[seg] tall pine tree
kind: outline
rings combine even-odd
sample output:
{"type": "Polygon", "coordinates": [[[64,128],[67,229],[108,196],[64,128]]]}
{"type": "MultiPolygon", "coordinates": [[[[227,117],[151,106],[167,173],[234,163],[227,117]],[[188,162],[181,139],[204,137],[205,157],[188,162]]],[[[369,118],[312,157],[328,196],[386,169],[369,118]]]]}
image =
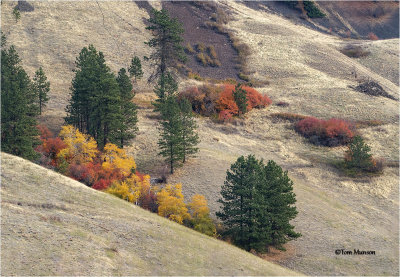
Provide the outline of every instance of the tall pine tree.
{"type": "Polygon", "coordinates": [[[168,72],[171,73],[173,68],[176,68],[180,62],[185,62],[187,58],[184,51],[184,47],[182,45],[183,40],[182,35],[184,31],[182,24],[175,18],[170,18],[167,10],[163,9],[160,11],[153,9],[149,21],[151,25],[145,28],[152,32],[153,38],[144,43],[148,46],[154,48],[154,51],[149,58],[153,63],[155,70],[148,80],[152,81],[166,75],[168,72]]]}
{"type": "Polygon", "coordinates": [[[160,150],[159,155],[160,155],[166,158],[166,162],[170,164],[170,173],[173,174],[175,167],[180,165],[180,160],[181,162],[183,158],[182,151],[182,134],[183,130],[181,116],[181,111],[178,103],[175,96],[167,96],[159,110],[162,118],[160,124],[159,131],[160,129],[160,137],[158,143],[160,150]]]}
{"type": "Polygon", "coordinates": [[[181,113],[182,135],[182,154],[183,158],[182,162],[185,163],[188,156],[191,156],[197,153],[200,150],[195,146],[200,142],[199,137],[196,131],[197,125],[194,119],[192,109],[192,105],[188,100],[184,98],[179,103],[181,113]]]}
{"type": "Polygon", "coordinates": [[[128,70],[130,74],[130,77],[134,77],[135,78],[135,82],[137,82],[137,80],[142,78],[143,76],[142,66],[139,57],[136,56],[132,58],[130,68],[129,66],[128,70]]]}
{"type": "Polygon", "coordinates": [[[121,122],[123,118],[121,111],[119,86],[114,75],[106,64],[103,53],[97,51],[92,44],[88,48],[84,47],[80,53],[76,61],[77,68],[72,82],[70,103],[67,107],[67,116],[65,119],[66,123],[71,124],[78,128],[82,132],[91,135],[97,142],[100,148],[104,147],[106,143],[110,142],[119,144],[118,131],[121,127],[121,122]]]}
{"type": "Polygon", "coordinates": [[[33,78],[34,87],[38,96],[39,108],[39,113],[41,116],[43,107],[45,107],[49,99],[48,94],[50,90],[50,82],[47,81],[47,78],[41,66],[35,73],[35,75],[33,78]]]}
{"type": "Polygon", "coordinates": [[[121,109],[122,119],[119,127],[116,134],[116,137],[119,141],[118,146],[123,147],[127,142],[127,141],[135,137],[137,131],[138,131],[137,124],[138,120],[137,117],[137,107],[132,101],[134,95],[132,91],[133,88],[125,69],[122,67],[118,73],[117,80],[119,87],[120,96],[121,102],[121,109]]]}
{"type": "Polygon", "coordinates": [[[263,161],[259,161],[252,155],[245,158],[242,156],[235,162],[227,172],[226,180],[221,192],[222,197],[219,201],[222,205],[222,211],[216,214],[224,223],[227,229],[226,234],[231,236],[237,245],[249,251],[253,249],[260,252],[268,251],[268,246],[272,245],[278,248],[283,249],[282,245],[286,242],[300,236],[299,233],[294,232],[294,227],[288,222],[295,217],[297,213],[296,208],[292,205],[296,202],[295,195],[292,191],[293,183],[277,164],[270,160],[266,166],[263,161]]]}
{"type": "Polygon", "coordinates": [[[25,71],[20,64],[20,59],[13,45],[8,50],[4,48],[6,41],[2,34],[1,65],[1,145],[2,151],[26,158],[32,160],[37,157],[34,147],[39,144],[36,118],[38,114],[37,97],[31,81],[25,71]]]}

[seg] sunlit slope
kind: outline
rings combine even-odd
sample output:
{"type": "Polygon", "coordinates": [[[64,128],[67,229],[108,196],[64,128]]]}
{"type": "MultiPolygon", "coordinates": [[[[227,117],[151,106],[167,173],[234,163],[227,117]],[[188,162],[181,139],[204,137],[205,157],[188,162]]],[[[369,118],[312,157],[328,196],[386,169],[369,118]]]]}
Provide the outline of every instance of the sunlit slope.
{"type": "Polygon", "coordinates": [[[93,190],[73,180],[17,157],[2,153],[2,185],[1,189],[2,205],[1,235],[2,249],[1,253],[2,275],[282,275],[299,275],[294,272],[268,262],[223,242],[203,235],[144,210],[110,195],[93,190]]]}

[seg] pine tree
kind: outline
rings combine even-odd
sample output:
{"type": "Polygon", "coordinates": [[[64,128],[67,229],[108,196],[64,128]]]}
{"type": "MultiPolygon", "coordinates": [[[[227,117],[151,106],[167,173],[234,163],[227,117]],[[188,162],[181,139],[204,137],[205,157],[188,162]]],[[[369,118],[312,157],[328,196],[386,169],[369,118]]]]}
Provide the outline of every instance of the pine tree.
{"type": "Polygon", "coordinates": [[[296,208],[292,206],[295,202],[295,195],[292,191],[292,182],[287,175],[275,162],[271,161],[265,166],[262,160],[260,162],[252,155],[245,158],[242,156],[235,162],[227,172],[226,180],[221,192],[222,197],[219,201],[222,205],[222,211],[216,214],[224,223],[227,229],[226,234],[231,236],[237,245],[247,250],[255,249],[260,252],[268,251],[268,246],[273,245],[283,250],[282,244],[292,239],[296,238],[301,235],[293,231],[294,227],[288,222],[295,217],[297,213],[296,208]]]}
{"type": "Polygon", "coordinates": [[[117,81],[119,86],[122,120],[119,127],[115,138],[119,140],[119,146],[122,147],[126,144],[127,141],[135,137],[137,130],[138,132],[137,123],[138,122],[137,115],[137,107],[132,101],[134,96],[132,92],[132,85],[128,77],[124,68],[121,68],[118,74],[117,81]]]}
{"type": "Polygon", "coordinates": [[[152,81],[166,75],[172,68],[176,68],[180,62],[185,62],[187,58],[184,51],[184,47],[182,45],[183,40],[182,35],[184,31],[181,23],[175,18],[170,18],[167,10],[163,9],[160,11],[153,9],[149,21],[151,25],[145,28],[152,32],[153,38],[144,44],[155,49],[154,53],[148,58],[154,63],[155,70],[148,80],[152,81]]]}
{"type": "Polygon", "coordinates": [[[298,213],[294,205],[296,201],[296,196],[293,190],[293,183],[288,176],[287,171],[284,172],[281,167],[271,160],[269,160],[266,166],[263,166],[264,178],[259,184],[261,185],[257,192],[261,195],[261,203],[266,206],[261,208],[261,212],[267,207],[268,215],[268,219],[271,226],[270,244],[280,249],[285,250],[282,246],[285,243],[301,236],[301,234],[294,231],[294,227],[288,222],[295,218],[298,213]]]}
{"type": "Polygon", "coordinates": [[[346,167],[351,168],[357,169],[363,171],[365,171],[369,169],[373,164],[372,156],[370,153],[371,149],[364,141],[361,136],[355,136],[352,141],[348,146],[348,150],[346,152],[345,159],[345,163],[346,167]]]}
{"type": "Polygon", "coordinates": [[[247,112],[247,101],[248,101],[247,97],[247,93],[243,88],[242,90],[242,86],[240,83],[235,86],[235,90],[233,92],[233,96],[236,104],[237,104],[239,111],[239,117],[241,113],[242,114],[243,114],[247,112]]]}
{"type": "Polygon", "coordinates": [[[47,81],[47,78],[41,66],[35,73],[35,75],[33,78],[34,83],[34,87],[38,96],[39,106],[39,113],[41,116],[43,107],[45,107],[49,99],[48,94],[50,90],[50,82],[47,81]]]}
{"type": "Polygon", "coordinates": [[[166,75],[162,75],[158,81],[158,82],[154,90],[155,93],[158,97],[155,102],[152,103],[154,107],[154,111],[158,111],[160,110],[160,106],[163,104],[166,97],[175,95],[178,89],[178,85],[176,81],[174,79],[171,74],[167,73],[166,75]]]}
{"type": "Polygon", "coordinates": [[[26,158],[32,160],[36,158],[38,154],[34,151],[34,147],[40,143],[37,138],[38,134],[36,118],[38,113],[37,98],[31,81],[25,71],[21,66],[19,57],[13,45],[8,50],[4,48],[6,41],[2,34],[1,65],[1,145],[2,151],[26,158]]]}
{"type": "Polygon", "coordinates": [[[78,128],[80,132],[86,133],[92,136],[97,142],[101,149],[109,142],[116,143],[120,142],[117,138],[118,129],[121,129],[121,123],[123,120],[123,115],[121,114],[119,86],[114,75],[106,64],[103,53],[97,51],[92,44],[88,48],[84,47],[80,53],[76,61],[76,65],[75,76],[72,82],[72,93],[70,103],[66,108],[67,113],[66,122],[78,128]]]}
{"type": "Polygon", "coordinates": [[[160,150],[159,154],[166,158],[166,162],[170,164],[170,171],[172,175],[175,168],[183,158],[182,151],[182,133],[183,131],[180,108],[175,96],[168,96],[164,101],[159,110],[162,118],[160,124],[160,137],[158,143],[160,150]]]}
{"type": "Polygon", "coordinates": [[[193,116],[192,107],[191,103],[185,98],[180,101],[179,106],[180,104],[182,131],[182,154],[183,158],[182,162],[185,163],[187,157],[195,154],[200,150],[196,146],[200,141],[197,132],[196,133],[197,125],[193,116]]]}
{"type": "Polygon", "coordinates": [[[135,80],[136,83],[137,81],[137,79],[141,79],[143,76],[142,66],[139,57],[136,56],[132,58],[131,63],[131,64],[128,70],[130,74],[130,77],[134,76],[135,80]]]}

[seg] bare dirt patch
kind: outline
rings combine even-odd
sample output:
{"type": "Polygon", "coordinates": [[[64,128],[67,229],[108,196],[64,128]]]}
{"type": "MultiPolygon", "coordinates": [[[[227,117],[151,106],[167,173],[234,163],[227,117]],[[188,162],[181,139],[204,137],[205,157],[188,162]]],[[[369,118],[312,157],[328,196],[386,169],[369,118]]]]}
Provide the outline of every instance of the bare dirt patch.
{"type": "Polygon", "coordinates": [[[211,14],[216,12],[216,10],[207,10],[201,7],[188,2],[176,1],[178,2],[163,1],[163,8],[167,9],[172,17],[178,18],[183,24],[185,31],[184,36],[184,45],[190,44],[193,46],[200,43],[207,45],[212,45],[215,49],[218,58],[221,63],[220,67],[206,67],[201,65],[196,59],[195,55],[189,55],[186,65],[195,72],[199,73],[201,77],[218,79],[223,80],[223,79],[232,78],[236,79],[239,72],[236,67],[237,53],[232,46],[232,43],[227,35],[219,33],[205,26],[204,23],[210,19],[211,14]]]}

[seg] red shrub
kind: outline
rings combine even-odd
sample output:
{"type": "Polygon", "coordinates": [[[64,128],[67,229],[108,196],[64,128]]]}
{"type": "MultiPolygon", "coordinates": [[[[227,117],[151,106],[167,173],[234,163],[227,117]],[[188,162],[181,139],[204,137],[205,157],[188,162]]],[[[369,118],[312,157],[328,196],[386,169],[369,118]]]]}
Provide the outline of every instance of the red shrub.
{"type": "Polygon", "coordinates": [[[221,93],[217,102],[217,108],[220,112],[223,111],[227,111],[232,114],[234,115],[238,115],[239,111],[239,109],[234,99],[233,95],[233,91],[236,88],[232,85],[225,85],[225,89],[221,93]]]}
{"type": "Polygon", "coordinates": [[[153,191],[149,191],[151,192],[142,195],[139,200],[139,206],[152,212],[156,212],[158,211],[157,196],[155,192],[153,191]]]}
{"type": "Polygon", "coordinates": [[[84,165],[80,164],[71,164],[68,169],[68,176],[72,178],[89,186],[92,185],[93,178],[92,178],[90,170],[88,164],[84,165]]]}
{"type": "Polygon", "coordinates": [[[101,179],[97,181],[93,184],[92,188],[93,188],[97,190],[103,190],[107,188],[111,185],[111,181],[109,180],[103,179],[101,179]]]}
{"type": "Polygon", "coordinates": [[[377,35],[372,32],[371,31],[368,35],[368,39],[373,40],[378,40],[379,39],[377,35]]]}
{"type": "Polygon", "coordinates": [[[344,120],[338,119],[321,120],[314,117],[309,117],[304,119],[297,122],[295,126],[295,130],[306,137],[310,139],[311,142],[318,145],[333,146],[341,145],[346,144],[350,142],[354,135],[353,131],[354,127],[344,120]]]}
{"type": "Polygon", "coordinates": [[[220,112],[218,118],[220,121],[225,122],[230,121],[233,115],[231,111],[225,110],[224,110],[220,112]]]}
{"type": "Polygon", "coordinates": [[[37,127],[40,133],[40,137],[42,144],[35,148],[36,151],[41,153],[44,157],[40,159],[40,163],[45,166],[50,166],[54,167],[58,166],[59,162],[57,158],[57,154],[63,149],[68,146],[63,142],[61,138],[58,137],[54,138],[52,133],[48,130],[47,126],[39,125],[37,127]]]}
{"type": "Polygon", "coordinates": [[[45,126],[43,125],[37,125],[37,129],[39,130],[40,135],[40,139],[43,140],[54,137],[53,133],[45,126]]]}
{"type": "Polygon", "coordinates": [[[267,96],[263,95],[257,91],[253,88],[245,86],[242,88],[247,91],[248,105],[248,110],[250,110],[253,108],[263,108],[271,104],[272,104],[272,100],[267,96]]]}

